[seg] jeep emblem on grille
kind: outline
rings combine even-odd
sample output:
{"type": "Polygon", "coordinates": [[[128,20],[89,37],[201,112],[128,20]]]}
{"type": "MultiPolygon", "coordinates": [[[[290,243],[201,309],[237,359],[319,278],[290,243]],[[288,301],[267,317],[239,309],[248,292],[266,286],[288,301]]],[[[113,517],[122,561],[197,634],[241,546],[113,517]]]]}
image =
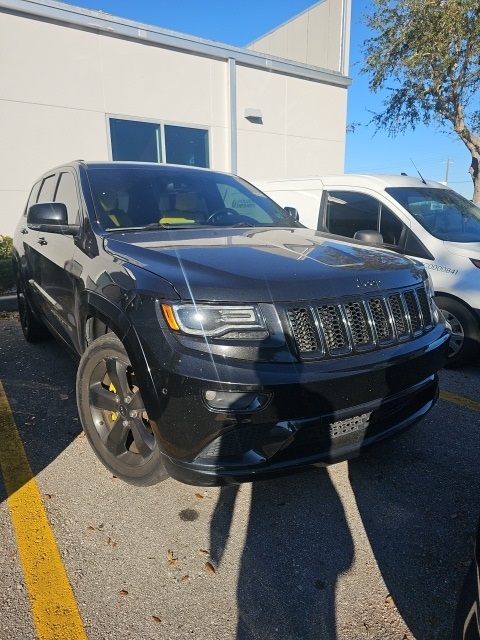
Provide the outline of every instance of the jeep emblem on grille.
{"type": "Polygon", "coordinates": [[[375,289],[380,290],[381,288],[381,281],[379,280],[374,279],[370,280],[361,280],[360,278],[356,278],[357,288],[364,289],[375,289]]]}

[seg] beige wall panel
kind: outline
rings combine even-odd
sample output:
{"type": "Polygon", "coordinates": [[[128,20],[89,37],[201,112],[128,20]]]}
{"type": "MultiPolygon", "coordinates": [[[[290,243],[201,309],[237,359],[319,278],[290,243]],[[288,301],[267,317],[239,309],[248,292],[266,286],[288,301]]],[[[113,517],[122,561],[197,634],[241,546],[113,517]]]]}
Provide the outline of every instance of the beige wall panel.
{"type": "Polygon", "coordinates": [[[225,114],[227,95],[226,85],[227,63],[195,55],[172,51],[159,47],[107,37],[101,37],[102,69],[105,92],[105,108],[107,112],[132,117],[202,125],[212,124],[221,126],[226,124],[225,114]]]}
{"type": "Polygon", "coordinates": [[[340,71],[340,51],[342,4],[343,0],[325,0],[325,1],[300,14],[250,45],[249,49],[267,54],[282,57],[302,63],[336,71],[340,71]]]}
{"type": "Polygon", "coordinates": [[[290,137],[286,139],[282,136],[270,134],[253,134],[249,132],[240,132],[238,142],[239,155],[238,162],[238,174],[248,180],[258,180],[291,177],[298,177],[329,173],[343,173],[344,167],[344,146],[342,142],[290,137]]]}
{"type": "MultiPolygon", "coordinates": [[[[297,61],[303,63],[307,62],[308,29],[309,19],[309,12],[299,15],[298,18],[289,22],[286,26],[288,37],[287,54],[285,57],[288,59],[297,61]]],[[[282,55],[282,52],[276,55],[282,55]]]]}
{"type": "MultiPolygon", "coordinates": [[[[336,25],[336,29],[330,29],[328,35],[327,44],[328,42],[327,58],[327,62],[331,70],[341,71],[340,66],[341,29],[342,21],[342,7],[340,2],[330,2],[330,17],[329,21],[331,25],[336,25]]],[[[312,23],[312,28],[316,28],[316,25],[312,23]]]]}
{"type": "Polygon", "coordinates": [[[237,129],[255,132],[284,133],[286,124],[285,100],[286,96],[286,77],[279,74],[246,67],[237,66],[237,129]],[[245,117],[245,111],[248,108],[260,109],[263,117],[263,124],[250,123],[245,117]]]}
{"type": "Polygon", "coordinates": [[[333,38],[339,43],[340,31],[336,23],[332,21],[330,13],[331,9],[331,2],[325,2],[309,12],[309,18],[307,40],[307,51],[306,60],[309,64],[320,67],[337,71],[339,70],[339,56],[340,52],[339,45],[334,58],[329,55],[329,42],[333,38]]]}
{"type": "Polygon", "coordinates": [[[212,127],[209,132],[210,140],[210,168],[220,171],[224,171],[228,172],[231,170],[230,161],[229,129],[223,127],[212,127]]]}
{"type": "Polygon", "coordinates": [[[6,235],[12,238],[18,221],[22,215],[28,199],[32,182],[28,189],[16,191],[4,191],[0,190],[0,235],[6,235]]]}
{"type": "Polygon", "coordinates": [[[98,54],[97,35],[88,32],[4,13],[0,13],[0,87],[1,97],[5,99],[44,104],[52,104],[88,110],[103,110],[103,98],[98,54]]]}
{"type": "Polygon", "coordinates": [[[346,114],[347,90],[340,88],[313,82],[306,82],[296,78],[287,78],[287,117],[286,132],[287,136],[301,136],[307,138],[331,140],[340,140],[344,145],[346,134],[346,114]]]}
{"type": "Polygon", "coordinates": [[[273,178],[285,176],[285,140],[283,136],[269,133],[256,133],[248,131],[240,131],[238,134],[238,174],[248,180],[273,178]]]}
{"type": "Polygon", "coordinates": [[[254,43],[248,47],[249,49],[270,55],[282,57],[285,57],[285,52],[288,48],[288,34],[286,30],[281,29],[277,29],[254,43]]]}
{"type": "Polygon", "coordinates": [[[2,152],[0,156],[0,234],[7,233],[7,227],[11,229],[10,212],[4,207],[6,194],[21,194],[22,202],[38,176],[48,169],[68,161],[80,158],[88,160],[108,160],[108,150],[104,114],[5,101],[0,101],[0,123],[2,123],[2,152]]]}
{"type": "Polygon", "coordinates": [[[344,169],[344,146],[343,142],[320,140],[301,138],[289,137],[286,142],[286,164],[285,175],[279,177],[297,177],[337,173],[343,173],[344,169]]]}

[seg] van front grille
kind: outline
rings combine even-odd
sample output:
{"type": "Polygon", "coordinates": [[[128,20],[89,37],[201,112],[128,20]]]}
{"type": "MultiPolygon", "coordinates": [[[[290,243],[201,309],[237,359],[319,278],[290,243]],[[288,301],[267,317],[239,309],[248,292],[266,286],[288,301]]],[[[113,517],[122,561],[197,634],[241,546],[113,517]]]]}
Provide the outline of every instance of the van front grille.
{"type": "Polygon", "coordinates": [[[423,286],[413,289],[369,298],[343,301],[342,303],[331,303],[323,305],[313,303],[300,307],[287,308],[290,332],[301,359],[313,359],[323,357],[334,357],[352,354],[389,346],[401,342],[412,340],[433,328],[432,314],[425,290],[423,286]]]}

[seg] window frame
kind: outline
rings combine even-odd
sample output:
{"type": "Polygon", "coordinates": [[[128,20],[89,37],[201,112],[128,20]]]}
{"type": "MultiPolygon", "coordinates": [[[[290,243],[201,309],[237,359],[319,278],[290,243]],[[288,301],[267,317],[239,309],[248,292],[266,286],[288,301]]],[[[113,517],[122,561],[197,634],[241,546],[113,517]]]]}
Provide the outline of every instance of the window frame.
{"type": "MultiPolygon", "coordinates": [[[[165,126],[169,127],[185,129],[191,129],[200,131],[206,133],[207,137],[206,148],[206,156],[207,165],[182,165],[185,166],[192,166],[211,169],[211,159],[212,155],[211,144],[211,126],[193,125],[189,123],[185,123],[173,122],[165,120],[159,120],[136,117],[121,116],[114,114],[107,114],[106,119],[109,150],[109,160],[114,160],[113,155],[113,150],[111,130],[111,120],[121,120],[133,123],[142,123],[154,125],[158,126],[159,138],[159,142],[158,149],[160,153],[160,161],[150,163],[155,164],[168,164],[167,159],[167,152],[165,130],[165,126]]],[[[126,162],[135,160],[122,160],[126,162]]]]}
{"type": "Polygon", "coordinates": [[[82,207],[79,195],[79,191],[75,173],[67,167],[58,169],[57,180],[54,192],[54,202],[63,202],[67,206],[68,220],[68,225],[79,225],[82,219],[82,207]],[[72,180],[73,193],[76,201],[77,209],[75,220],[72,219],[73,217],[67,203],[62,200],[57,200],[58,191],[61,185],[62,177],[66,173],[72,180]]]}

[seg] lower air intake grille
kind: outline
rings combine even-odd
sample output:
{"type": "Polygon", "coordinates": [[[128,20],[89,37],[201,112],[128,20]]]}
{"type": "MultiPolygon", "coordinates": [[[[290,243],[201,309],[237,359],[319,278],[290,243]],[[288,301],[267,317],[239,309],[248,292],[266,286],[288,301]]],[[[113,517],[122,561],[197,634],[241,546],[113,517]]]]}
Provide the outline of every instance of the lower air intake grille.
{"type": "Polygon", "coordinates": [[[411,340],[425,333],[434,327],[429,303],[424,286],[413,289],[370,298],[344,301],[340,304],[317,305],[313,303],[307,306],[287,309],[287,315],[292,336],[301,359],[313,359],[328,356],[333,357],[361,352],[389,346],[396,343],[411,340]]]}

